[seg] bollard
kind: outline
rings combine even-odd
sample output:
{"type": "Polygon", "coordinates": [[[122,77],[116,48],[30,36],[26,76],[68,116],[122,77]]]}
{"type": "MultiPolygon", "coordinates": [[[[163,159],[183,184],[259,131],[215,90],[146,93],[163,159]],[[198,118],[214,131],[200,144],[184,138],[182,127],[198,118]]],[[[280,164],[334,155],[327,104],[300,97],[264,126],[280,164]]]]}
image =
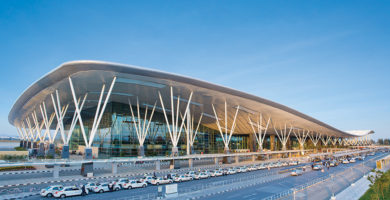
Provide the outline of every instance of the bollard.
{"type": "Polygon", "coordinates": [[[239,163],[239,156],[235,156],[235,163],[239,163]]]}

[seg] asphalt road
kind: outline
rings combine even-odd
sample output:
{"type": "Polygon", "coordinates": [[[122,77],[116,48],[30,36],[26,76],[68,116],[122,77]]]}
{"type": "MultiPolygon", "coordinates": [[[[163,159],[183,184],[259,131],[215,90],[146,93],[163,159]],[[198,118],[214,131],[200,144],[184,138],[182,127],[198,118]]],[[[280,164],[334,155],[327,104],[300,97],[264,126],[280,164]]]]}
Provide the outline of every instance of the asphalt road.
{"type": "MultiPolygon", "coordinates": [[[[290,176],[280,180],[275,181],[265,184],[257,185],[252,187],[248,187],[243,189],[230,192],[226,192],[222,194],[209,197],[207,199],[215,200],[220,199],[229,200],[229,199],[233,200],[240,199],[245,200],[249,200],[262,199],[288,190],[292,188],[306,183],[317,178],[321,177],[346,170],[353,166],[360,164],[360,163],[364,161],[357,161],[356,163],[345,164],[341,164],[336,167],[331,167],[328,171],[325,167],[325,172],[317,171],[311,171],[300,176],[295,176],[297,177],[290,176]]],[[[372,163],[367,166],[374,167],[376,163],[372,163]]],[[[377,156],[382,156],[385,154],[377,153],[375,157],[377,156]]],[[[369,156],[366,160],[374,158],[373,156],[369,156]]]]}
{"type": "MultiPolygon", "coordinates": [[[[206,199],[260,199],[285,191],[289,189],[330,173],[334,173],[342,171],[348,168],[361,163],[363,161],[357,161],[356,163],[346,164],[348,165],[341,164],[337,167],[332,167],[324,172],[318,171],[313,171],[307,172],[300,176],[296,177],[288,177],[264,184],[260,184],[253,186],[230,192],[226,192],[221,194],[209,197],[206,199]]],[[[294,167],[293,165],[288,167],[274,168],[270,170],[259,170],[251,172],[235,174],[235,175],[224,176],[207,179],[178,183],[178,188],[179,192],[185,190],[198,187],[202,185],[218,181],[227,180],[250,179],[254,176],[260,177],[269,172],[274,172],[294,167]]],[[[122,190],[114,192],[110,192],[101,194],[95,194],[93,193],[89,195],[81,197],[71,197],[68,199],[119,199],[125,197],[152,194],[157,194],[158,187],[149,185],[148,187],[144,188],[128,190],[122,190]]],[[[35,190],[47,187],[53,184],[39,184],[41,185],[23,186],[17,188],[26,191],[33,189],[35,190]]],[[[70,185],[86,183],[86,181],[79,181],[77,182],[71,182],[63,185],[70,185]]],[[[42,197],[36,195],[24,199],[42,199],[42,197]]],[[[105,180],[101,180],[98,182],[110,181],[114,179],[106,179],[105,180]]],[[[365,160],[373,158],[372,155],[365,160]]],[[[381,154],[383,153],[377,153],[375,157],[381,154]]],[[[139,177],[128,177],[131,178],[140,178],[139,177]]],[[[41,174],[36,174],[41,176],[41,174]]]]}
{"type": "MultiPolygon", "coordinates": [[[[208,179],[197,180],[186,182],[178,183],[178,187],[179,193],[183,190],[187,190],[190,188],[198,187],[205,184],[217,181],[228,180],[243,179],[251,177],[257,175],[260,177],[267,173],[271,172],[275,172],[291,168],[298,167],[296,166],[287,166],[289,167],[274,168],[270,170],[259,170],[251,172],[242,173],[231,175],[225,176],[215,177],[208,179]]],[[[109,192],[101,194],[96,194],[92,193],[89,195],[81,197],[70,197],[70,199],[103,199],[108,198],[112,199],[121,198],[128,196],[133,196],[143,194],[141,195],[152,194],[157,194],[158,187],[151,185],[147,186],[149,187],[129,190],[122,190],[114,192],[109,192]]],[[[37,195],[24,199],[41,199],[41,197],[37,195]]],[[[41,187],[44,188],[45,186],[51,184],[42,184],[41,187]]],[[[86,181],[77,182],[77,184],[85,183],[86,181]]],[[[131,178],[140,178],[140,176],[136,177],[131,178]]],[[[71,184],[65,184],[68,185],[73,185],[71,184]]],[[[113,179],[108,179],[111,180],[113,179]]]]}

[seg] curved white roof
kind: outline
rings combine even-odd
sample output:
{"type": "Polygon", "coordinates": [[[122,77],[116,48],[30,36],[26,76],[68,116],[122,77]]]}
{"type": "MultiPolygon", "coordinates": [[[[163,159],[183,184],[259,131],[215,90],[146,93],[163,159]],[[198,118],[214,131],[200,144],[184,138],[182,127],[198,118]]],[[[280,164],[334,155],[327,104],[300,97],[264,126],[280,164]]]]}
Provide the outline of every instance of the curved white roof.
{"type": "MultiPolygon", "coordinates": [[[[10,124],[17,124],[24,119],[33,111],[45,100],[47,107],[51,107],[50,99],[49,95],[58,89],[60,93],[62,104],[69,103],[71,111],[73,102],[70,92],[68,77],[72,77],[73,82],[77,85],[76,90],[77,96],[81,96],[88,92],[88,99],[98,98],[95,93],[100,91],[102,83],[110,83],[115,75],[117,79],[110,101],[118,102],[127,104],[129,98],[139,98],[144,105],[148,104],[153,105],[158,98],[158,92],[161,92],[165,102],[169,102],[169,88],[174,87],[174,93],[182,98],[188,97],[191,91],[193,94],[193,102],[190,109],[192,113],[199,116],[201,112],[209,115],[208,119],[201,123],[216,130],[217,130],[211,104],[215,105],[217,111],[223,111],[225,100],[229,105],[229,109],[235,109],[235,106],[240,105],[240,111],[237,120],[237,124],[236,133],[251,133],[252,129],[248,121],[248,116],[256,117],[260,112],[265,116],[271,117],[276,129],[282,129],[285,123],[299,129],[304,129],[335,137],[353,137],[357,135],[339,130],[329,125],[293,109],[266,99],[236,90],[185,76],[148,69],[134,66],[98,61],[75,61],[65,63],[47,74],[27,88],[17,100],[11,110],[8,117],[10,124]]],[[[231,121],[235,115],[229,113],[228,117],[231,121]]],[[[86,107],[94,107],[92,100],[86,107]]],[[[274,127],[270,126],[270,135],[274,127]]],[[[48,108],[49,113],[54,111],[48,108]]]]}

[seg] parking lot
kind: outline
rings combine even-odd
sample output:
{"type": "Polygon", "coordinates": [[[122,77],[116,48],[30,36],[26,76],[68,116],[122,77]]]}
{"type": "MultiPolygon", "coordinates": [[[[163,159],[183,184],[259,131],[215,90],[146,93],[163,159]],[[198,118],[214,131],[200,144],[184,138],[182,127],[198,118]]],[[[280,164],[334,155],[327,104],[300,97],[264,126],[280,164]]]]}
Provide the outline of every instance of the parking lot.
{"type": "MultiPolygon", "coordinates": [[[[167,183],[174,182],[178,184],[178,192],[182,198],[187,198],[186,194],[193,196],[207,196],[208,199],[218,199],[222,198],[231,199],[257,199],[266,198],[283,192],[295,187],[331,174],[340,172],[354,166],[375,158],[381,157],[383,153],[378,153],[374,156],[368,156],[363,162],[357,159],[355,163],[343,164],[340,162],[339,166],[330,168],[324,167],[324,170],[311,170],[311,163],[301,163],[297,165],[288,165],[293,163],[283,163],[288,166],[282,166],[282,162],[273,162],[268,167],[265,162],[259,162],[255,165],[234,165],[224,168],[226,175],[211,177],[210,174],[214,168],[206,167],[204,169],[200,168],[192,173],[197,175],[191,176],[191,180],[179,182],[175,182],[175,178],[168,179],[167,183]],[[306,167],[302,175],[294,176],[290,176],[291,170],[298,168],[302,169],[302,165],[306,167]],[[236,173],[227,175],[229,168],[234,168],[236,173]],[[241,170],[245,171],[245,166],[247,170],[252,167],[252,171],[244,172],[236,172],[241,170]],[[206,175],[198,180],[195,178],[199,178],[199,174],[206,175]]],[[[114,186],[117,185],[117,188],[113,187],[112,190],[119,190],[111,192],[107,189],[104,193],[95,193],[92,189],[87,196],[82,196],[68,197],[72,199],[102,199],[106,198],[117,199],[135,199],[139,198],[146,199],[152,199],[157,197],[158,193],[158,187],[149,182],[145,188],[124,189],[122,185],[118,184],[118,178],[107,178],[96,181],[102,183],[107,182],[114,186]]],[[[79,187],[84,184],[93,181],[80,180],[62,184],[48,183],[44,184],[14,187],[27,192],[30,189],[39,190],[53,185],[74,186],[79,187]]],[[[121,177],[133,180],[138,180],[142,178],[142,174],[135,176],[121,177]]],[[[178,176],[183,175],[191,170],[189,169],[177,171],[178,176]]],[[[41,195],[32,195],[26,199],[41,199],[41,195]]],[[[164,177],[169,176],[168,173],[157,173],[157,177],[164,177]]],[[[148,176],[154,176],[151,172],[148,176]]],[[[159,185],[165,184],[160,181],[159,185]]]]}

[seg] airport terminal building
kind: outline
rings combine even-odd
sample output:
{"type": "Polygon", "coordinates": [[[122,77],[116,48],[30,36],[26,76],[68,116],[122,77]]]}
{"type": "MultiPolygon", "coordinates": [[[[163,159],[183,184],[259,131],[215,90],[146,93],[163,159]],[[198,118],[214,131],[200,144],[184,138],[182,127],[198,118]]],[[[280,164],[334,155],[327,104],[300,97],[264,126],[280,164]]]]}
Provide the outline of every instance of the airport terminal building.
{"type": "Polygon", "coordinates": [[[47,74],[27,88],[17,100],[9,113],[9,122],[17,128],[22,147],[39,149],[38,154],[54,154],[54,148],[62,149],[62,157],[67,158],[70,150],[84,149],[87,155],[91,154],[100,158],[144,156],[158,156],[239,152],[248,152],[311,148],[319,148],[328,146],[369,145],[369,136],[374,131],[342,131],[304,114],[280,104],[236,90],[188,77],[133,66],[97,61],[75,61],[63,64],[47,74]]]}

